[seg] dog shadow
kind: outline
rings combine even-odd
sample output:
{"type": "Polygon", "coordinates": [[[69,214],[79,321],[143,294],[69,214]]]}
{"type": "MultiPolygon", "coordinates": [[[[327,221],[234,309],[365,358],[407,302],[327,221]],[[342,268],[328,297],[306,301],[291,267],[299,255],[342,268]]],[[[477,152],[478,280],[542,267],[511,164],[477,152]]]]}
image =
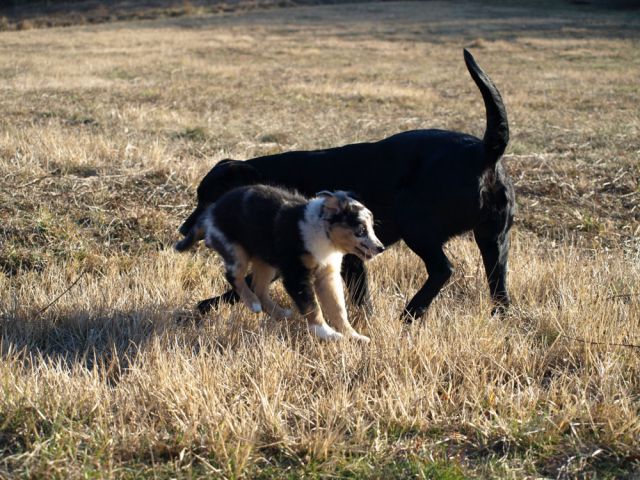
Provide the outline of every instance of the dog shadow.
{"type": "Polygon", "coordinates": [[[302,349],[309,342],[303,322],[288,320],[273,320],[264,315],[253,315],[240,308],[218,309],[203,315],[195,310],[157,304],[150,304],[138,309],[93,311],[81,308],[70,308],[41,315],[28,308],[0,314],[0,359],[36,372],[42,365],[71,373],[82,370],[94,373],[108,385],[114,387],[134,369],[150,359],[146,354],[156,348],[163,350],[177,348],[185,355],[228,354],[240,348],[259,348],[266,336],[302,349]]]}
{"type": "Polygon", "coordinates": [[[197,333],[193,327],[202,323],[198,316],[190,312],[167,308],[160,305],[150,305],[138,310],[93,312],[75,308],[39,316],[31,312],[11,312],[3,315],[0,321],[0,356],[3,360],[16,361],[29,369],[44,364],[71,372],[79,368],[97,373],[110,385],[116,385],[135,363],[140,354],[155,340],[170,339],[174,337],[184,337],[197,333]]]}

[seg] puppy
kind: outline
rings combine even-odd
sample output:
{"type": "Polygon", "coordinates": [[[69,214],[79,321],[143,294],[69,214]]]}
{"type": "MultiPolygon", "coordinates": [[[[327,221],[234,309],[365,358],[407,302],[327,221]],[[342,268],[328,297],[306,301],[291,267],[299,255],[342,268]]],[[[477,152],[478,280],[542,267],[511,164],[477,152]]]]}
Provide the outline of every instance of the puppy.
{"type": "Polygon", "coordinates": [[[256,313],[264,311],[276,318],[288,317],[291,313],[274,302],[269,294],[269,285],[279,271],[284,285],[300,312],[307,319],[310,332],[324,340],[338,340],[344,336],[368,343],[369,338],[356,332],[349,322],[346,310],[340,268],[344,254],[353,254],[364,262],[385,250],[373,231],[373,216],[366,207],[343,191],[329,192],[325,190],[310,200],[298,194],[272,186],[255,185],[236,188],[224,194],[214,203],[205,209],[184,238],[176,244],[177,251],[184,251],[203,238],[207,247],[216,250],[223,259],[228,281],[243,303],[256,313]],[[251,286],[244,280],[251,264],[252,268],[251,286]],[[331,325],[324,321],[323,311],[331,325]]]}

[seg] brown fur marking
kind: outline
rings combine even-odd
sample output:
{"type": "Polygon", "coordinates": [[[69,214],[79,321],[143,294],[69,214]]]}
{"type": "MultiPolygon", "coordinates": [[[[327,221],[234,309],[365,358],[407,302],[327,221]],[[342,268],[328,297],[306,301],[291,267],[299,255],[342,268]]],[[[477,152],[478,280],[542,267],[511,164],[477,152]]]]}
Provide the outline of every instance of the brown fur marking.
{"type": "Polygon", "coordinates": [[[234,267],[231,271],[233,275],[233,284],[236,291],[245,305],[255,312],[256,309],[256,305],[260,306],[260,301],[247,285],[245,281],[245,277],[249,268],[250,258],[244,248],[237,244],[233,244],[232,247],[234,251],[235,263],[234,267]]]}
{"type": "Polygon", "coordinates": [[[252,258],[252,289],[261,302],[263,308],[272,318],[279,319],[287,317],[287,311],[271,299],[269,290],[270,284],[276,274],[276,269],[270,265],[257,258],[252,258]]]}

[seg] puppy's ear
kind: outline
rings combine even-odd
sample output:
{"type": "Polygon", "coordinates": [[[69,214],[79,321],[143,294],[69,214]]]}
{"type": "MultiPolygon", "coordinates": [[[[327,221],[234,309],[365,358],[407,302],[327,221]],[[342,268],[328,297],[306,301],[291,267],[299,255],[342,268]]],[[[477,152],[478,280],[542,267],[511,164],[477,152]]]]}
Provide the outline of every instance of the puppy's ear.
{"type": "Polygon", "coordinates": [[[357,201],[362,202],[362,200],[360,196],[354,192],[352,191],[346,191],[345,194],[350,198],[357,201]]]}
{"type": "Polygon", "coordinates": [[[318,192],[316,194],[317,197],[333,197],[334,195],[334,193],[330,191],[326,190],[318,192]]]}
{"type": "Polygon", "coordinates": [[[327,191],[323,191],[316,194],[319,197],[324,198],[323,209],[323,216],[326,218],[332,217],[339,213],[342,209],[342,203],[339,197],[332,192],[327,191]]]}

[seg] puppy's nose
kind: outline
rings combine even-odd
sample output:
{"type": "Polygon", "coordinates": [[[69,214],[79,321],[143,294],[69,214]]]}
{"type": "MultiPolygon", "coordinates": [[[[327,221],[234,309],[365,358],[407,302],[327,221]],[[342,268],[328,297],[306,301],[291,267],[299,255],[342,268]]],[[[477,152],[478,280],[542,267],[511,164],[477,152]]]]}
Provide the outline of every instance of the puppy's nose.
{"type": "Polygon", "coordinates": [[[377,253],[381,253],[385,251],[385,247],[382,245],[381,245],[377,247],[377,253]]]}

